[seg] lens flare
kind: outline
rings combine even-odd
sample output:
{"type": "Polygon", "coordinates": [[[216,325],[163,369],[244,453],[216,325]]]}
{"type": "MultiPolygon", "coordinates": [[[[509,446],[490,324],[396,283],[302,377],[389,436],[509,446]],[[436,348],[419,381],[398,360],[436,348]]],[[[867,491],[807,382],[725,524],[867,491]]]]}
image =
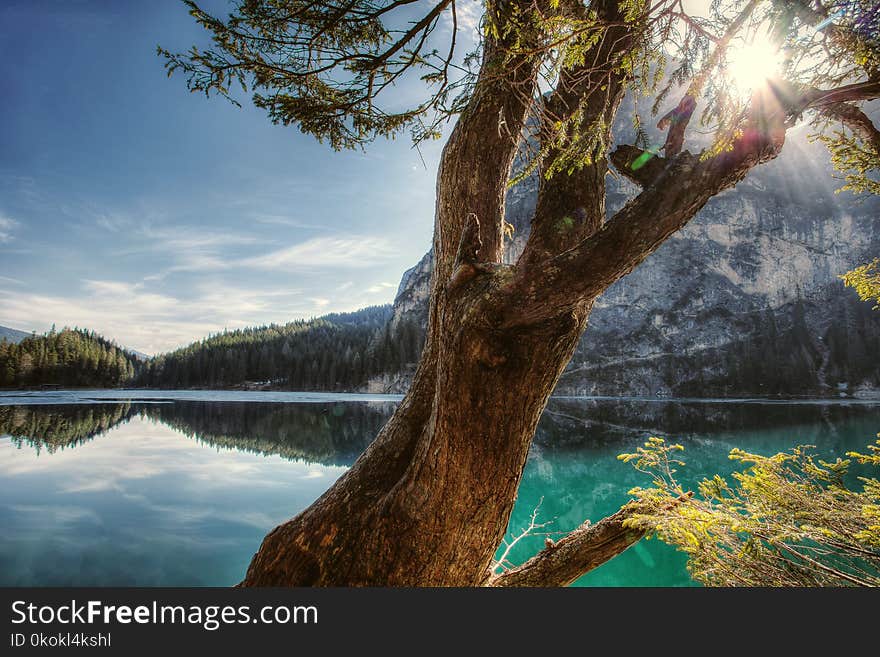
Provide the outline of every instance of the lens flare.
{"type": "Polygon", "coordinates": [[[768,79],[779,73],[782,57],[777,47],[768,39],[756,39],[731,51],[728,59],[727,74],[732,82],[741,93],[746,94],[759,87],[768,79]]]}

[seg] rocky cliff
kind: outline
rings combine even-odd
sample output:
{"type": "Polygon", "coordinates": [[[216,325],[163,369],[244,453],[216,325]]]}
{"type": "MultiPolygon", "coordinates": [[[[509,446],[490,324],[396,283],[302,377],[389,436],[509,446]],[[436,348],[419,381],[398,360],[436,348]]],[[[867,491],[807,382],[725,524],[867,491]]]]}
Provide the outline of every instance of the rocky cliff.
{"type": "MultiPolygon", "coordinates": [[[[599,299],[580,344],[556,391],[563,394],[675,396],[750,395],[871,395],[880,385],[880,315],[843,286],[838,275],[880,253],[880,233],[877,229],[880,200],[835,193],[836,186],[824,147],[808,141],[804,128],[793,130],[780,158],[753,171],[743,183],[713,199],[695,219],[629,275],[617,282],[599,299]]],[[[405,273],[394,305],[393,325],[425,324],[432,260],[430,251],[415,267],[405,273]]],[[[536,180],[530,178],[508,192],[507,219],[517,229],[504,259],[514,262],[526,240],[535,200],[536,180]]],[[[608,209],[611,214],[638,190],[627,181],[608,175],[608,209]]],[[[407,379],[396,377],[394,387],[399,390],[407,379]]]]}

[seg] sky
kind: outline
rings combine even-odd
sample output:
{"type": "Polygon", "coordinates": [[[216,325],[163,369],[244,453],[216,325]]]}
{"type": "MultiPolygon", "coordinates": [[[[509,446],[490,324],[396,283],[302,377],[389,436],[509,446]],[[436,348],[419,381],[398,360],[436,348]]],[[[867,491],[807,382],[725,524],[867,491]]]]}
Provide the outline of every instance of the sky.
{"type": "Polygon", "coordinates": [[[206,38],[178,0],[4,0],[0,5],[0,247],[0,325],[41,333],[53,325],[88,327],[121,344],[149,354],[163,352],[218,331],[308,317],[392,302],[403,270],[415,264],[431,245],[435,178],[442,142],[427,144],[417,153],[407,138],[376,142],[365,152],[336,153],[295,129],[273,126],[264,113],[246,103],[241,110],[222,99],[187,93],[183,77],[167,77],[156,45],[180,51],[206,38]]]}
{"type": "MultiPolygon", "coordinates": [[[[178,51],[209,41],[179,0],[3,0],[0,4],[0,200],[0,325],[37,333],[65,326],[90,328],[127,347],[149,354],[164,352],[225,329],[283,322],[392,302],[402,274],[430,248],[433,220],[435,179],[442,141],[425,144],[416,152],[408,138],[373,143],[365,152],[335,152],[294,128],[275,126],[245,99],[240,109],[222,99],[187,93],[183,76],[167,77],[156,45],[178,51]]],[[[467,45],[482,11],[480,0],[458,0],[459,44],[467,45]]],[[[223,0],[204,0],[203,6],[223,14],[229,5],[223,0]]],[[[687,0],[688,10],[701,14],[706,0],[687,0]]],[[[448,15],[437,33],[452,29],[448,15]]]]}

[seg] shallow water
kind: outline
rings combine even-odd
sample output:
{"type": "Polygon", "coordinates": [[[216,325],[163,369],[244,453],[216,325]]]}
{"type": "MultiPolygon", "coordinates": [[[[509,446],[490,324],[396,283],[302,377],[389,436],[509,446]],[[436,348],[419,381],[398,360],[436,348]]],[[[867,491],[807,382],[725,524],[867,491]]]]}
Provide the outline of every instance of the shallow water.
{"type": "MultiPolygon", "coordinates": [[[[0,394],[0,585],[229,585],[238,582],[265,533],[312,502],[356,459],[393,410],[399,397],[306,393],[115,390],[0,394]]],[[[685,445],[685,482],[732,470],[727,455],[732,446],[767,454],[808,443],[827,456],[865,447],[880,429],[880,405],[868,403],[764,403],[759,400],[723,400],[555,399],[543,417],[525,471],[510,529],[516,534],[540,502],[539,521],[554,520],[544,531],[567,531],[588,518],[596,520],[614,511],[628,499],[627,490],[647,481],[615,456],[632,450],[650,435],[666,435],[685,445]]],[[[690,585],[682,556],[658,541],[645,541],[578,581],[582,585],[690,585]]],[[[512,562],[524,561],[543,545],[543,536],[520,541],[510,555],[512,562]]]]}

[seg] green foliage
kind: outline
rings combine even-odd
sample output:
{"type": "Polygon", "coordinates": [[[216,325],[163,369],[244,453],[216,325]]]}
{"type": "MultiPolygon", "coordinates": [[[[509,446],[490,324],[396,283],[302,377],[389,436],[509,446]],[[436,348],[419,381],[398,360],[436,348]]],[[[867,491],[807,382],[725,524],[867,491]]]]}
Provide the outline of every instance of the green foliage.
{"type": "Polygon", "coordinates": [[[880,259],[875,258],[872,262],[862,265],[847,273],[841,276],[846,286],[854,288],[862,301],[874,300],[877,304],[874,309],[880,309],[880,269],[880,259]]]}
{"type": "Polygon", "coordinates": [[[633,488],[632,516],[626,523],[678,548],[688,555],[688,570],[695,579],[710,586],[880,586],[880,480],[860,476],[861,490],[853,490],[848,484],[848,472],[852,458],[865,465],[880,466],[880,440],[870,447],[868,455],[849,453],[850,459],[820,460],[805,445],[768,457],[733,449],[729,457],[745,468],[733,474],[732,481],[718,475],[700,482],[696,497],[684,489],[675,477],[676,469],[685,464],[676,457],[683,448],[652,437],[637,452],[617,457],[651,476],[652,488],[633,488]]]}
{"type": "Polygon", "coordinates": [[[409,0],[348,0],[313,2],[306,0],[236,0],[225,20],[209,13],[192,0],[182,0],[195,20],[210,34],[213,45],[207,48],[192,47],[188,52],[176,53],[159,46],[158,54],[165,58],[169,76],[177,70],[186,76],[189,91],[219,95],[238,105],[234,88],[253,92],[252,103],[266,111],[274,124],[293,125],[338,149],[358,148],[380,136],[393,137],[409,127],[418,138],[436,137],[437,131],[423,120],[432,111],[444,116],[461,110],[460,91],[468,82],[467,62],[453,61],[455,44],[441,52],[431,46],[431,36],[442,15],[450,11],[451,0],[439,0],[425,15],[410,23],[409,0]],[[426,95],[401,108],[399,101],[382,104],[388,89],[409,82],[411,72],[428,87],[426,95]],[[461,80],[449,79],[453,70],[465,72],[461,80]]]}
{"type": "Polygon", "coordinates": [[[844,185],[838,191],[850,191],[857,194],[863,193],[880,195],[880,153],[871,141],[864,139],[859,139],[852,131],[840,130],[835,130],[818,136],[819,140],[828,148],[832,163],[837,170],[843,174],[844,185]]]}
{"type": "Polygon", "coordinates": [[[34,335],[16,344],[0,340],[0,387],[14,387],[50,384],[71,387],[117,387],[130,382],[139,371],[142,363],[136,356],[91,331],[66,328],[59,332],[51,331],[44,335],[34,335]]]}

